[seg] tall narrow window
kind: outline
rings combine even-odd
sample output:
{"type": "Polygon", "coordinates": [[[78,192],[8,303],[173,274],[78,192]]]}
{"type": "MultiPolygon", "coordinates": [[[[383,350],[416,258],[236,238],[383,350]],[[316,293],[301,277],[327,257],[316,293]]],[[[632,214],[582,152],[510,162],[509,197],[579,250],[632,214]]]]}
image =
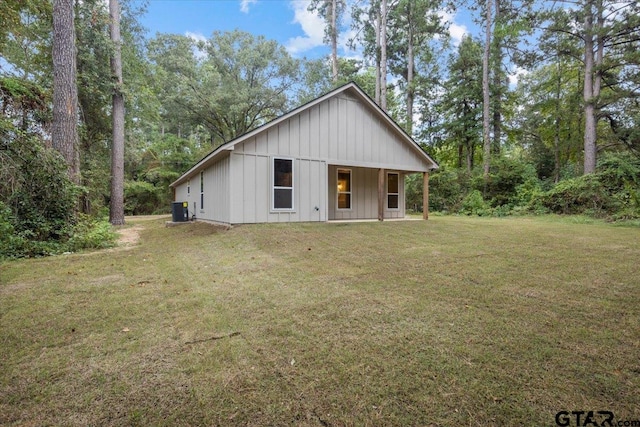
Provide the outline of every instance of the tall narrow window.
{"type": "Polygon", "coordinates": [[[388,209],[399,209],[399,173],[388,173],[387,178],[387,193],[388,201],[387,205],[388,209]]]}
{"type": "Polygon", "coordinates": [[[351,209],[351,170],[345,169],[337,169],[337,191],[338,209],[351,209]]]}
{"type": "Polygon", "coordinates": [[[187,195],[190,195],[190,180],[188,180],[187,183],[187,195]]]}
{"type": "Polygon", "coordinates": [[[294,203],[293,194],[294,179],[293,172],[293,159],[273,158],[273,210],[293,210],[294,203]]]}
{"type": "Polygon", "coordinates": [[[201,211],[204,210],[204,171],[201,171],[200,174],[200,209],[201,211]]]}

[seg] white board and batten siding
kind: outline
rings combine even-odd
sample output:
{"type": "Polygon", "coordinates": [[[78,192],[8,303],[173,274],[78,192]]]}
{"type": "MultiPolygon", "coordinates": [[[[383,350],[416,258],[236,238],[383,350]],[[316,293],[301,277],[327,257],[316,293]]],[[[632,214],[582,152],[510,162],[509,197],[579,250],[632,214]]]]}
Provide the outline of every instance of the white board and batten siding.
{"type": "MultiPolygon", "coordinates": [[[[338,219],[377,218],[377,169],[382,166],[390,171],[426,171],[424,163],[417,160],[412,148],[406,144],[400,143],[390,129],[375,116],[372,111],[355,98],[342,94],[301,112],[235,146],[231,158],[231,192],[232,196],[231,223],[318,221],[338,219]],[[294,158],[294,210],[290,212],[277,212],[271,209],[271,169],[273,157],[294,158]],[[345,211],[336,209],[336,168],[337,166],[353,168],[354,191],[353,210],[345,211]]],[[[400,209],[385,209],[385,218],[404,218],[404,180],[400,179],[400,209]]]]}
{"type": "Polygon", "coordinates": [[[329,164],[348,164],[354,166],[380,168],[418,172],[428,172],[424,162],[416,156],[415,148],[400,141],[389,126],[381,121],[372,110],[356,98],[342,93],[301,112],[234,147],[235,153],[241,153],[272,156],[277,155],[300,159],[319,160],[329,164]]]}
{"type": "Polygon", "coordinates": [[[225,223],[230,223],[230,203],[231,195],[229,191],[230,159],[228,155],[201,171],[203,180],[204,198],[201,197],[200,173],[194,175],[187,181],[182,183],[175,187],[175,201],[187,201],[189,205],[189,216],[195,215],[196,218],[225,223]]]}
{"type": "MultiPolygon", "coordinates": [[[[322,161],[307,159],[293,158],[293,176],[294,183],[293,192],[294,210],[272,210],[272,160],[274,156],[263,154],[238,153],[234,152],[231,156],[231,192],[232,196],[231,211],[231,223],[295,222],[326,221],[326,164],[322,161]]],[[[278,155],[277,157],[292,158],[278,155]]]]}
{"type": "Polygon", "coordinates": [[[404,217],[404,174],[415,172],[427,172],[437,165],[431,160],[354,85],[329,94],[227,144],[211,154],[211,158],[194,167],[175,183],[176,201],[188,200],[193,209],[193,201],[199,202],[196,217],[226,223],[300,222],[338,219],[377,218],[377,180],[379,169],[399,173],[399,209],[388,209],[385,202],[385,218],[404,217]],[[294,201],[292,210],[275,210],[272,205],[274,158],[293,159],[293,193],[294,201]],[[337,210],[337,167],[350,169],[352,173],[353,197],[351,210],[337,210]],[[200,206],[200,186],[199,167],[204,168],[205,202],[200,206]],[[186,176],[190,179],[191,194],[186,193],[186,176]]]}

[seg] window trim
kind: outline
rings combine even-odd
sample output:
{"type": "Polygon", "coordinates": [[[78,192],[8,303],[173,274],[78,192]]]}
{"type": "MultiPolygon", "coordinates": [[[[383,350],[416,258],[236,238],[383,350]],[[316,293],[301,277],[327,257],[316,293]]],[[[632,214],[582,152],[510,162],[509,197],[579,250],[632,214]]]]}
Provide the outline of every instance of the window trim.
{"type": "Polygon", "coordinates": [[[353,208],[353,174],[352,169],[346,168],[337,168],[336,171],[336,210],[343,211],[351,211],[353,208]],[[349,191],[339,191],[337,187],[340,172],[349,172],[349,191]],[[339,208],[339,198],[340,194],[350,194],[349,201],[349,208],[339,208]]]}
{"type": "Polygon", "coordinates": [[[400,173],[398,172],[387,172],[387,183],[386,187],[387,197],[386,196],[387,202],[387,210],[399,211],[400,209],[400,173]],[[391,175],[395,175],[398,177],[397,181],[398,189],[397,187],[397,192],[393,193],[392,194],[389,190],[389,176],[391,175]],[[394,208],[389,206],[389,196],[397,196],[398,204],[397,202],[397,207],[394,208]]]}
{"type": "Polygon", "coordinates": [[[295,159],[291,157],[273,156],[271,159],[271,179],[270,183],[271,191],[271,212],[295,212],[295,159]],[[292,178],[291,187],[275,186],[275,160],[284,160],[291,161],[291,170],[292,178]],[[291,190],[291,208],[275,208],[275,189],[291,190]]]}
{"type": "Polygon", "coordinates": [[[201,171],[200,172],[200,212],[204,212],[204,170],[203,170],[201,171]]]}

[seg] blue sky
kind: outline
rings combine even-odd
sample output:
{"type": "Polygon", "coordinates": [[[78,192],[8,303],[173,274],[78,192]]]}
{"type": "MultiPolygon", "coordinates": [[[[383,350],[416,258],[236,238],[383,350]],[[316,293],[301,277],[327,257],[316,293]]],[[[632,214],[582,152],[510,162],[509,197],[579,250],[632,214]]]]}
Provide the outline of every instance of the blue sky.
{"type": "MultiPolygon", "coordinates": [[[[224,31],[238,29],[278,41],[295,57],[315,58],[327,54],[329,49],[323,44],[324,24],[320,17],[306,10],[310,0],[149,0],[147,12],[141,19],[142,24],[149,30],[149,36],[153,37],[157,32],[187,35],[199,39],[208,38],[215,30],[224,31]]],[[[357,57],[358,53],[347,48],[346,43],[350,36],[349,19],[347,15],[341,38],[339,55],[346,57],[357,57]]],[[[467,30],[467,25],[456,22],[456,17],[442,13],[450,23],[450,29],[454,42],[460,39],[467,30]]]]}

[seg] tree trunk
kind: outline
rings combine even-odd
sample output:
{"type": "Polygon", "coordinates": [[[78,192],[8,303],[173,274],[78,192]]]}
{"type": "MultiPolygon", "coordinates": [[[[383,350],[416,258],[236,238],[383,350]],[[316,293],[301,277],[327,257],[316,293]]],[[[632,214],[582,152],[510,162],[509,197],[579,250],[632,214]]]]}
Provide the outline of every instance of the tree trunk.
{"type": "Polygon", "coordinates": [[[387,109],[387,42],[386,38],[387,20],[387,0],[381,0],[381,17],[380,40],[381,55],[380,64],[380,106],[386,113],[387,109]]]}
{"type": "Polygon", "coordinates": [[[466,148],[466,165],[467,171],[470,175],[471,174],[473,167],[473,154],[474,156],[473,147],[474,141],[468,138],[467,137],[466,148]]]}
{"type": "Polygon", "coordinates": [[[337,37],[338,33],[337,24],[337,4],[338,0],[331,0],[331,29],[330,27],[331,35],[331,49],[332,71],[332,80],[334,84],[338,82],[338,67],[337,44],[337,37]]]}
{"type": "Polygon", "coordinates": [[[561,67],[560,62],[558,59],[557,70],[556,101],[555,116],[554,143],[554,183],[558,184],[560,176],[560,157],[559,153],[560,139],[560,131],[561,127],[560,116],[561,90],[562,82],[561,67]]]}
{"type": "Polygon", "coordinates": [[[53,0],[53,37],[52,48],[53,70],[53,103],[52,146],[61,153],[67,165],[69,178],[76,184],[80,184],[80,168],[77,125],[78,121],[78,96],[76,74],[76,55],[73,0],[53,0]]]}
{"type": "Polygon", "coordinates": [[[492,4],[491,0],[487,0],[486,7],[486,14],[485,45],[483,59],[483,77],[482,81],[483,97],[483,174],[486,188],[489,176],[491,153],[490,126],[490,113],[489,72],[489,58],[491,39],[491,14],[492,4]]]}
{"type": "Polygon", "coordinates": [[[602,38],[601,31],[603,23],[603,12],[601,0],[595,0],[597,17],[596,26],[594,29],[594,1],[589,1],[586,5],[584,26],[585,30],[584,39],[585,43],[584,74],[585,74],[583,95],[584,103],[585,122],[584,141],[584,174],[594,173],[596,171],[597,151],[597,104],[600,93],[601,81],[601,73],[600,68],[603,62],[604,50],[604,44],[602,38]],[[599,34],[594,38],[594,34],[599,34]]]}
{"type": "Polygon", "coordinates": [[[111,20],[110,24],[111,40],[113,44],[113,51],[111,59],[111,70],[114,82],[112,101],[112,110],[113,140],[112,145],[110,219],[111,224],[116,225],[121,225],[125,223],[124,216],[124,99],[122,91],[123,82],[122,77],[121,45],[120,30],[120,13],[118,0],[109,0],[109,7],[111,20]]]}
{"type": "Polygon", "coordinates": [[[380,98],[381,88],[381,49],[380,45],[381,37],[382,15],[379,7],[377,10],[376,23],[377,25],[375,37],[376,36],[375,44],[376,42],[375,56],[376,66],[375,75],[376,73],[375,90],[375,101],[377,105],[381,104],[380,98]]]}
{"type": "MultiPolygon", "coordinates": [[[[493,97],[492,101],[493,107],[493,137],[492,152],[498,154],[501,148],[501,108],[502,106],[501,101],[503,86],[503,82],[501,74],[502,57],[501,42],[501,38],[494,35],[493,40],[495,46],[493,54],[496,56],[493,58],[493,97]]],[[[493,22],[498,23],[500,16],[500,0],[494,0],[495,12],[493,22]]]]}
{"type": "Polygon", "coordinates": [[[408,32],[407,61],[408,62],[407,69],[407,83],[406,104],[407,124],[406,129],[408,134],[412,137],[413,117],[414,95],[414,88],[413,84],[414,76],[414,66],[415,57],[414,59],[413,32],[410,26],[408,32]]]}

